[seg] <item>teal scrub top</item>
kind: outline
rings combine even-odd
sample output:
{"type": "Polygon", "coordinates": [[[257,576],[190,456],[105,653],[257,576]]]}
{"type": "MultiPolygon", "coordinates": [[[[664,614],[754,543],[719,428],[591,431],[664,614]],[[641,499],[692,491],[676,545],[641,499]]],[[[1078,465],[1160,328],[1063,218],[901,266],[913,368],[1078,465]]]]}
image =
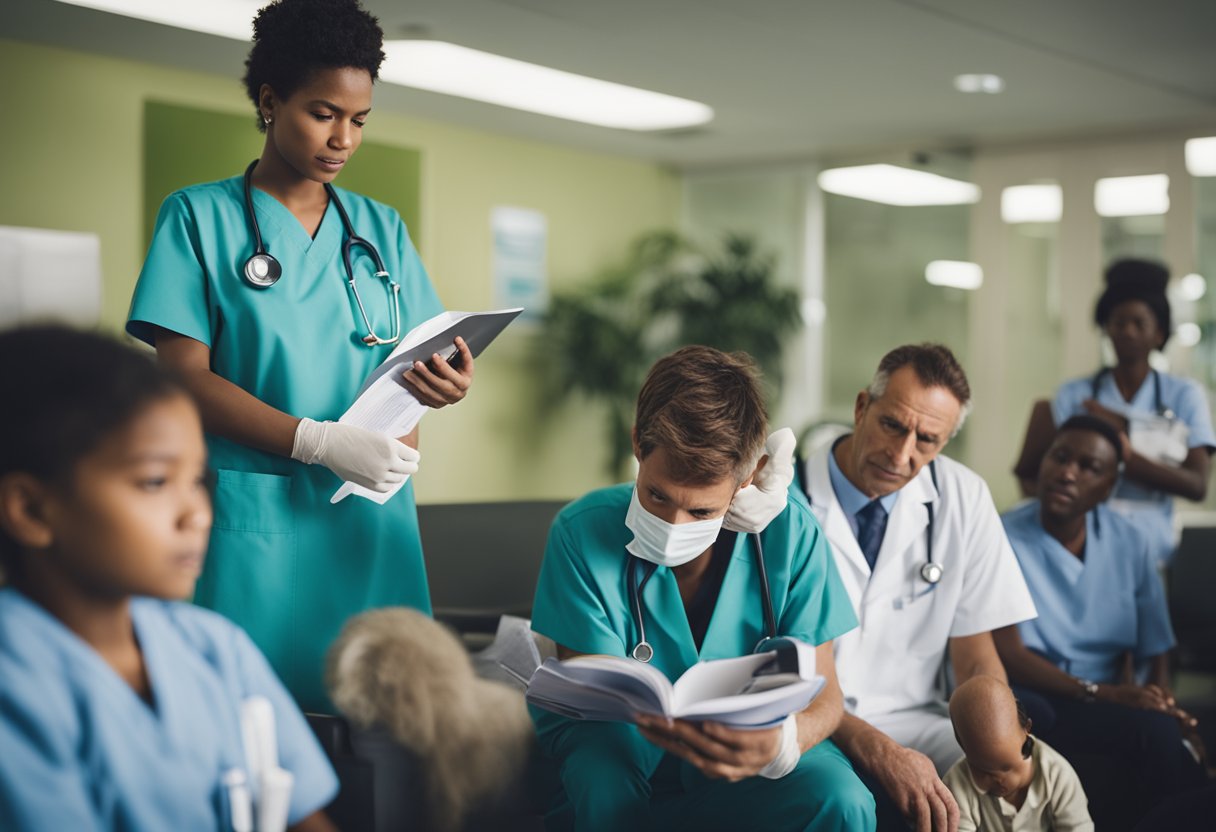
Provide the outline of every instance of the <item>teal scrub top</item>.
{"type": "MultiPolygon", "coordinates": [[[[592,492],[562,510],[551,527],[533,608],[532,629],[577,652],[626,657],[640,638],[630,607],[629,556],[624,546],[634,537],[624,523],[634,484],[624,484],[592,492]]],[[[765,634],[759,576],[749,535],[739,534],[699,653],[696,647],[673,570],[658,566],[641,593],[647,639],[655,651],[651,664],[673,681],[698,661],[749,655],[765,634]]],[[[856,615],[839,577],[825,536],[801,493],[792,486],[787,508],[760,533],[779,636],[793,637],[818,646],[857,627],[856,615]]],[[[557,737],[572,721],[548,712],[531,709],[543,744],[553,754],[557,737]]],[[[663,751],[649,745],[656,765],[663,751]]]]}
{"type": "MultiPolygon", "coordinates": [[[[393,350],[391,345],[368,347],[360,341],[365,331],[342,265],[341,248],[346,234],[334,205],[329,205],[314,238],[273,196],[254,188],[253,204],[267,250],[282,263],[282,279],[267,289],[254,288],[243,279],[243,264],[255,249],[243,199],[242,176],[175,191],[162,204],[147,257],[136,287],[127,326],[128,333],[154,346],[156,326],[193,338],[210,347],[211,370],[276,409],[320,421],[338,419],[353,400],[362,380],[393,350]]],[[[209,434],[210,462],[216,474],[215,518],[207,561],[196,591],[195,602],[223,613],[246,629],[305,709],[330,710],[322,682],[324,653],[348,617],[373,606],[404,605],[431,611],[411,482],[383,506],[353,496],[333,506],[328,502],[341,480],[324,466],[309,466],[209,434]]],[[[356,232],[376,246],[390,275],[401,284],[402,333],[443,311],[441,305],[396,210],[342,189],[336,189],[356,232]]],[[[391,298],[361,246],[352,249],[352,262],[365,308],[377,334],[389,334],[391,298]]]]}

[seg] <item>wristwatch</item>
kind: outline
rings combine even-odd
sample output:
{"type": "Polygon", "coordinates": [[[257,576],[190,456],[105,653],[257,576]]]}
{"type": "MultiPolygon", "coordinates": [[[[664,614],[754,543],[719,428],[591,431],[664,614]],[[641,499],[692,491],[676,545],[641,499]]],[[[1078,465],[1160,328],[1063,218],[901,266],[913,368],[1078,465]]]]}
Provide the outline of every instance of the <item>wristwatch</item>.
{"type": "Polygon", "coordinates": [[[1099,688],[1099,685],[1091,680],[1078,678],[1077,681],[1083,690],[1082,701],[1087,702],[1092,702],[1096,700],[1099,688]]]}

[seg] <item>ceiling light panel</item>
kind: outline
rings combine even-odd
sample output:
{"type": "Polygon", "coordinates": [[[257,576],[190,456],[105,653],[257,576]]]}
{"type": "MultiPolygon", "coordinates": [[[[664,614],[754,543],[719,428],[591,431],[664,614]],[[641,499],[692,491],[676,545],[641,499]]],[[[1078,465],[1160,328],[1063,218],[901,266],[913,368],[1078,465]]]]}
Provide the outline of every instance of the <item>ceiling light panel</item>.
{"type": "Polygon", "coordinates": [[[1216,136],[1211,137],[1188,139],[1185,145],[1185,157],[1187,170],[1193,176],[1216,176],[1216,136]]]}
{"type": "Polygon", "coordinates": [[[1100,179],[1096,182],[1094,200],[1096,212],[1103,217],[1145,216],[1166,214],[1169,208],[1168,177],[1164,173],[1138,176],[1116,177],[1100,179]]]}
{"type": "Polygon", "coordinates": [[[244,41],[252,40],[252,20],[266,0],[208,0],[201,2],[194,0],[57,0],[59,2],[167,25],[244,41]]]}
{"type": "Polygon", "coordinates": [[[936,260],[929,263],[926,268],[925,275],[926,281],[933,285],[968,290],[978,290],[983,284],[983,275],[981,266],[976,263],[964,261],[936,260]]]}
{"type": "Polygon", "coordinates": [[[982,94],[996,94],[1003,91],[1005,85],[1002,77],[992,74],[963,74],[955,77],[954,86],[959,92],[982,94]]]}
{"type": "Polygon", "coordinates": [[[1062,192],[1059,185],[1052,184],[1026,185],[1006,187],[1001,193],[1001,214],[1003,222],[1011,224],[1037,222],[1059,222],[1062,212],[1062,192]]]}
{"type": "Polygon", "coordinates": [[[980,188],[974,184],[924,171],[884,164],[875,164],[825,170],[819,174],[818,184],[826,192],[897,206],[918,206],[972,204],[980,199],[980,188]]]}
{"type": "Polygon", "coordinates": [[[690,127],[711,121],[714,111],[703,103],[596,79],[439,41],[388,41],[384,47],[387,57],[380,74],[384,80],[402,85],[599,126],[638,131],[650,131],[690,127]]]}

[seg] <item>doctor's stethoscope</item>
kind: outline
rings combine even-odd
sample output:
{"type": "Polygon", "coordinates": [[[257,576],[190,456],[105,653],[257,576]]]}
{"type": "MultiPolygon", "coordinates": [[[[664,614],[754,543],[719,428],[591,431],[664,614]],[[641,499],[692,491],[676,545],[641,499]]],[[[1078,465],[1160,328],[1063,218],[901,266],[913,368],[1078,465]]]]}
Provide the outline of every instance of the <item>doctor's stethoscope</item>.
{"type": "MultiPolygon", "coordinates": [[[[638,633],[638,641],[630,652],[631,658],[644,663],[650,662],[654,654],[653,648],[646,638],[641,593],[645,585],[657,568],[656,564],[641,559],[628,553],[629,561],[627,566],[630,586],[630,608],[638,633]],[[638,576],[639,566],[645,572],[639,582],[638,576]]],[[[757,643],[752,652],[760,652],[762,647],[770,640],[776,638],[776,623],[763,555],[763,549],[759,534],[751,533],[747,536],[754,541],[753,552],[761,588],[765,634],[757,643]]]]}
{"type": "MultiPolygon", "coordinates": [[[[1176,414],[1163,404],[1160,374],[1156,369],[1151,369],[1154,385],[1154,409],[1161,418],[1173,422],[1176,418],[1176,414]]],[[[1111,367],[1103,367],[1091,378],[1091,399],[1097,400],[1100,383],[1103,377],[1112,373],[1111,367]]]]}
{"type": "MultiPolygon", "coordinates": [[[[346,233],[342,248],[342,258],[349,285],[368,333],[360,339],[368,346],[396,344],[401,336],[400,284],[391,279],[377,250],[368,240],[357,235],[347,214],[332,185],[325,183],[324,187],[330,200],[337,210],[346,233]],[[371,258],[376,268],[375,276],[385,281],[393,299],[393,305],[390,309],[390,324],[393,328],[392,338],[382,338],[376,334],[367,315],[357,287],[351,262],[351,249],[357,246],[362,247],[371,258]]],[[[243,273],[247,282],[256,288],[264,289],[273,285],[281,278],[282,266],[265,248],[253,206],[251,176],[259,160],[253,160],[244,172],[244,197],[247,214],[255,244],[255,251],[244,264],[243,273]]]]}
{"type": "MultiPolygon", "coordinates": [[[[926,562],[922,564],[919,570],[919,576],[929,586],[916,595],[923,595],[935,589],[940,583],[944,575],[944,568],[933,559],[933,548],[935,517],[933,502],[925,502],[924,506],[926,510],[928,519],[925,542],[927,555],[926,562]]],[[[802,471],[806,465],[799,460],[795,467],[803,491],[809,504],[813,501],[802,471]]],[[[930,475],[935,491],[938,491],[938,479],[936,471],[936,463],[934,459],[928,463],[930,475]]],[[[844,436],[836,442],[842,441],[844,436]]]]}

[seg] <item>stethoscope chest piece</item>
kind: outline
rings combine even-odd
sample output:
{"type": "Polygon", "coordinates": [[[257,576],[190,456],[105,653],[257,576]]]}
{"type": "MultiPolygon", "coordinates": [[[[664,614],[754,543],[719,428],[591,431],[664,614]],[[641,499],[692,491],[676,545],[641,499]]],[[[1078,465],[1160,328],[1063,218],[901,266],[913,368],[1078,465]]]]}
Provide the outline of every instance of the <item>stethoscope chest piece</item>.
{"type": "Polygon", "coordinates": [[[273,285],[280,279],[282,272],[281,266],[277,259],[266,253],[255,253],[246,262],[244,266],[244,275],[248,283],[257,288],[267,288],[273,285]]]}
{"type": "Polygon", "coordinates": [[[649,663],[653,657],[654,650],[649,643],[645,641],[641,641],[634,646],[631,652],[632,658],[643,663],[649,663]]]}
{"type": "Polygon", "coordinates": [[[943,576],[943,568],[937,563],[931,561],[922,565],[920,569],[920,576],[927,584],[934,585],[938,584],[941,580],[943,576]]]}

